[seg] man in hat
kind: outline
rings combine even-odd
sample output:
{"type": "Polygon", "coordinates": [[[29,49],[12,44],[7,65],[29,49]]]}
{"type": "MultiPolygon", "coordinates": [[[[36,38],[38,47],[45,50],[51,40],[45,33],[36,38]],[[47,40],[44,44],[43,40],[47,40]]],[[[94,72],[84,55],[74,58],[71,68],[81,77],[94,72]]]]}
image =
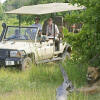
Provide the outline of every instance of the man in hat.
{"type": "MultiPolygon", "coordinates": [[[[33,27],[37,27],[38,28],[40,33],[39,34],[41,33],[42,35],[42,25],[39,23],[40,19],[39,17],[35,17],[35,23],[31,25],[33,27]]],[[[27,33],[31,36],[29,37],[33,40],[35,40],[35,38],[37,30],[36,28],[33,28],[31,33],[29,28],[29,30],[27,30],[27,33]]]]}
{"type": "Polygon", "coordinates": [[[39,17],[35,17],[35,23],[31,25],[33,26],[31,27],[38,27],[41,32],[42,30],[42,25],[39,23],[40,19],[39,17]]]}
{"type": "MultiPolygon", "coordinates": [[[[46,35],[52,37],[54,37],[55,34],[55,37],[58,37],[59,33],[59,30],[56,24],[54,24],[52,18],[49,18],[48,20],[48,24],[46,30],[46,35]]],[[[59,40],[57,38],[55,41],[55,50],[58,51],[59,49],[59,40]]]]}

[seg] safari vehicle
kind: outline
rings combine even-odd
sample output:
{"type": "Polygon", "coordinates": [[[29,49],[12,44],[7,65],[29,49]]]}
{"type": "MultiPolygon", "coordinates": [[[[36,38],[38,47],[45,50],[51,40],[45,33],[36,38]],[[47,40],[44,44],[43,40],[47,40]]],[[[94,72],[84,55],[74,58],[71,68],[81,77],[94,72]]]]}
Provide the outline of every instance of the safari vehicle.
{"type": "MultiPolygon", "coordinates": [[[[33,62],[37,64],[40,63],[44,63],[54,61],[62,60],[67,56],[65,55],[70,55],[71,50],[71,46],[67,43],[62,41],[62,37],[59,35],[57,38],[55,35],[52,37],[47,36],[45,35],[41,35],[39,38],[39,30],[37,27],[21,26],[20,21],[20,19],[19,20],[19,26],[5,26],[7,25],[3,23],[2,26],[3,26],[3,30],[0,39],[0,66],[18,66],[23,70],[24,70],[29,67],[29,63],[33,62]],[[35,32],[33,35],[33,30],[35,30],[35,32]],[[57,44],[56,46],[56,42],[57,40],[57,44]]],[[[70,10],[74,10],[83,9],[83,7],[79,7],[71,5],[70,5],[67,3],[52,3],[48,4],[42,4],[31,6],[25,6],[15,10],[7,12],[5,13],[12,14],[19,14],[19,19],[21,15],[40,15],[44,14],[60,12],[70,10]]]]}

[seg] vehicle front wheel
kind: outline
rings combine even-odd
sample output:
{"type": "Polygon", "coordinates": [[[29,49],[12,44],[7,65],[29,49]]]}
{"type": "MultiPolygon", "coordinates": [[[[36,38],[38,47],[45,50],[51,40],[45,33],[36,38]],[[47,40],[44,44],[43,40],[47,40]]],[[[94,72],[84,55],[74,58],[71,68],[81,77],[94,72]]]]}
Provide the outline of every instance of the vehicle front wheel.
{"type": "Polygon", "coordinates": [[[21,65],[20,64],[20,68],[23,72],[24,71],[31,68],[32,61],[30,57],[25,57],[27,58],[24,58],[21,65]]]}

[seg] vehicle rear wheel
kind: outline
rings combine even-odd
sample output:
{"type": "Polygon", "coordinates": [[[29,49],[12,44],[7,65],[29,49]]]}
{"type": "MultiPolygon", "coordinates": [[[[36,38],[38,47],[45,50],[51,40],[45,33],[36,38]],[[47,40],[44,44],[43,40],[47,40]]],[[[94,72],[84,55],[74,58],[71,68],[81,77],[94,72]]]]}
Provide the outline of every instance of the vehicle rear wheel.
{"type": "Polygon", "coordinates": [[[21,66],[20,64],[20,69],[23,71],[27,70],[31,68],[32,61],[30,57],[25,57],[27,58],[23,59],[21,66]]]}

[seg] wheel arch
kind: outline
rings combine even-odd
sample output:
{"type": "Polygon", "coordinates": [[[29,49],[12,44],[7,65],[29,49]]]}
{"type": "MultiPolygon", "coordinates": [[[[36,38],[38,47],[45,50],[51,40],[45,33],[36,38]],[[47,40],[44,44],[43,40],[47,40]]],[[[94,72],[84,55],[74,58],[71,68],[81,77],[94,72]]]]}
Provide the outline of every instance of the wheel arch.
{"type": "Polygon", "coordinates": [[[26,55],[31,58],[33,62],[34,59],[35,61],[35,53],[31,53],[26,55]]]}

